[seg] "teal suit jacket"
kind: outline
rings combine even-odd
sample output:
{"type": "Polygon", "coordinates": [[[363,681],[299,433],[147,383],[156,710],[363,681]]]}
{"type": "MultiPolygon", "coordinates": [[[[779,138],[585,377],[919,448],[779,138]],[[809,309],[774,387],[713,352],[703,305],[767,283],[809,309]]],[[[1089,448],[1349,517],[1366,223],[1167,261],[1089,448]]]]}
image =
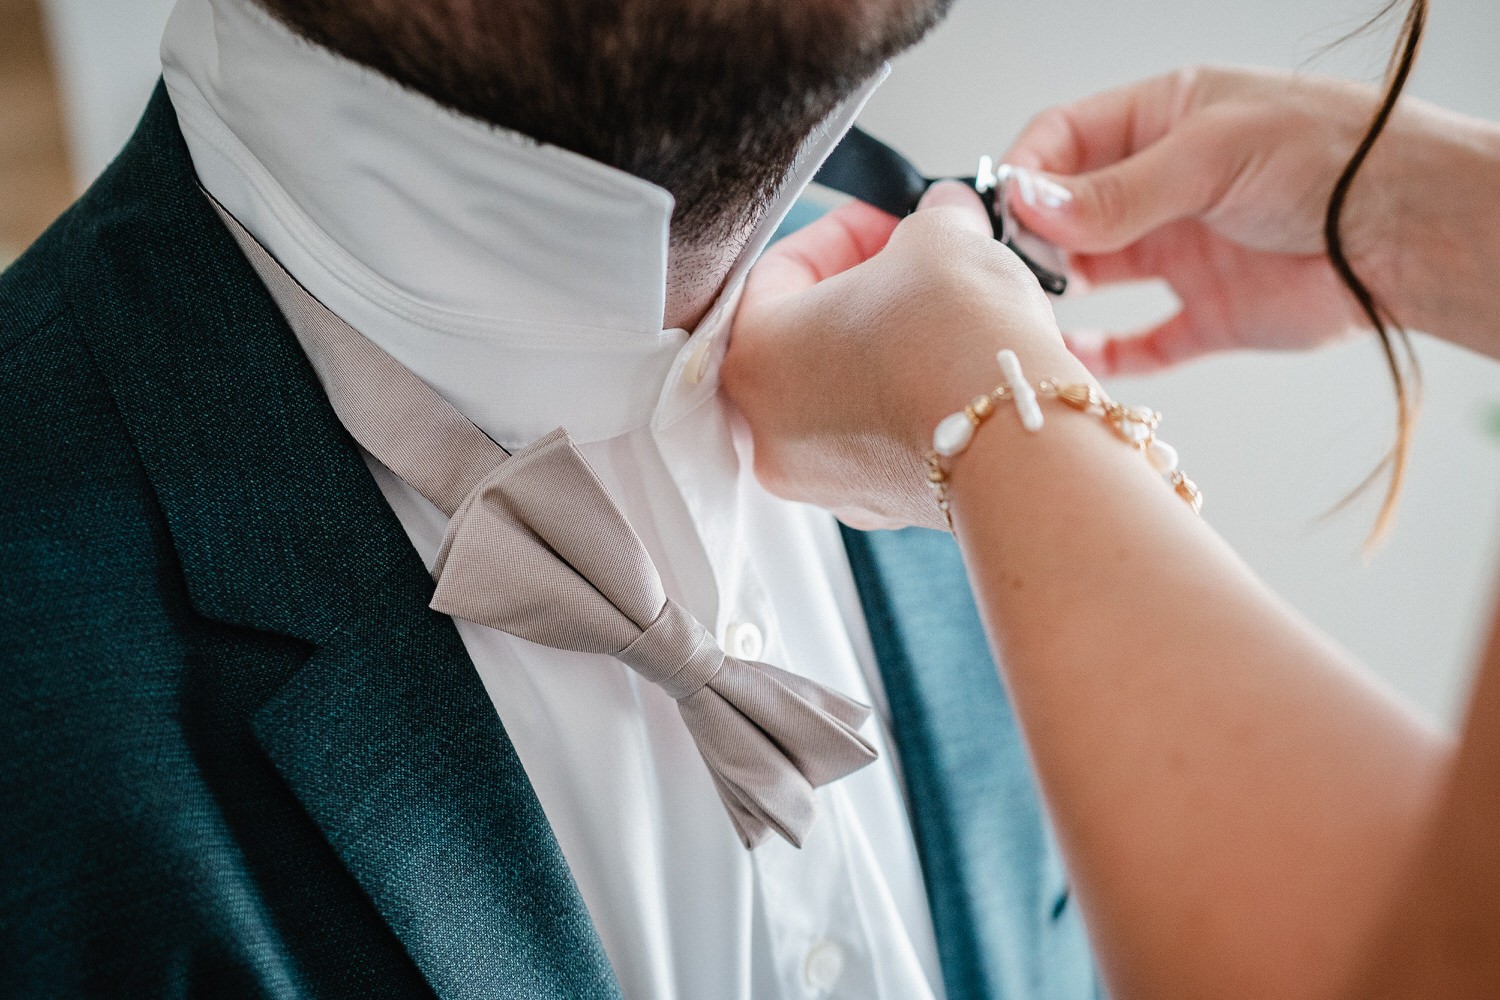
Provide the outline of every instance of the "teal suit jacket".
{"type": "MultiPolygon", "coordinates": [[[[549,825],[450,619],[427,609],[433,585],[263,288],[200,194],[168,99],[159,87],[136,134],[115,164],[0,280],[0,993],[6,996],[581,998],[618,996],[612,973],[549,825]]],[[[944,536],[923,532],[845,536],[889,696],[950,998],[1092,998],[1096,983],[1084,939],[1038,805],[1027,759],[989,657],[954,549],[944,536]]]]}

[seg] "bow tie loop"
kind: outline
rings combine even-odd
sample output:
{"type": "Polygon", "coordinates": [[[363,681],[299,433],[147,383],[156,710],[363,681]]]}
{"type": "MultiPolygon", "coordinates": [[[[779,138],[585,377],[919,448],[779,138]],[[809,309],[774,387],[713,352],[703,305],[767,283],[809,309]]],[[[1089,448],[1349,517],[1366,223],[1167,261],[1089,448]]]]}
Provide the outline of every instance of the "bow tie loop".
{"type": "Polygon", "coordinates": [[[678,701],[695,694],[717,676],[726,662],[726,655],[706,629],[674,601],[666,600],[658,616],[633,643],[618,652],[618,658],[678,701]]]}
{"type": "Polygon", "coordinates": [[[778,749],[815,788],[843,778],[879,758],[874,746],[858,731],[871,716],[871,708],[807,678],[766,663],[726,657],[726,664],[709,688],[770,739],[778,749]]]}
{"type": "Polygon", "coordinates": [[[493,469],[462,502],[452,516],[432,570],[437,584],[431,608],[556,648],[615,655],[638,639],[644,628],[659,616],[666,599],[654,566],[633,530],[565,431],[558,429],[523,449],[493,469]]]}
{"type": "Polygon", "coordinates": [[[813,682],[770,665],[726,656],[718,674],[698,691],[678,701],[679,711],[692,734],[740,837],[747,847],[755,847],[773,832],[799,847],[816,817],[815,789],[864,767],[879,757],[874,747],[856,730],[869,716],[869,708],[813,682]]]}

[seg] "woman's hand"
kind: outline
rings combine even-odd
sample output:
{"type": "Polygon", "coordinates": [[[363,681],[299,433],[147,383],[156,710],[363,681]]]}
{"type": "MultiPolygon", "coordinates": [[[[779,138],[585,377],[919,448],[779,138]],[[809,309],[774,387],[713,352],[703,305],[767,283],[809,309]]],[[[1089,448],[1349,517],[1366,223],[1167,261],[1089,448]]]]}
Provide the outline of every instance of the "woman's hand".
{"type": "MultiPolygon", "coordinates": [[[[1181,70],[1043,112],[1028,126],[1006,159],[1043,175],[1016,190],[1038,193],[1012,206],[1028,228],[1074,252],[1074,270],[1087,286],[1152,278],[1166,279],[1182,302],[1181,312],[1146,332],[1111,331],[1107,340],[1080,335],[1071,346],[1100,373],[1151,371],[1216,349],[1307,349],[1347,336],[1365,323],[1325,256],[1322,226],[1331,189],[1368,126],[1379,96],[1372,87],[1330,79],[1256,70],[1210,68],[1181,70]]],[[[1356,271],[1402,321],[1496,354],[1493,334],[1478,344],[1466,331],[1500,302],[1464,298],[1461,289],[1496,285],[1488,251],[1500,229],[1500,146],[1493,126],[1404,99],[1352,188],[1342,224],[1345,249],[1356,271]]]]}
{"type": "Polygon", "coordinates": [[[915,214],[900,222],[871,207],[852,202],[772,247],[749,276],[722,376],[725,391],[741,410],[754,433],[756,473],[767,488],[783,497],[824,506],[855,527],[942,526],[926,483],[924,459],[935,423],[999,381],[994,355],[1001,346],[1015,349],[1032,377],[1088,378],[1061,340],[1050,306],[1033,276],[1010,251],[993,240],[987,215],[975,194],[956,184],[935,185],[915,214]]]}

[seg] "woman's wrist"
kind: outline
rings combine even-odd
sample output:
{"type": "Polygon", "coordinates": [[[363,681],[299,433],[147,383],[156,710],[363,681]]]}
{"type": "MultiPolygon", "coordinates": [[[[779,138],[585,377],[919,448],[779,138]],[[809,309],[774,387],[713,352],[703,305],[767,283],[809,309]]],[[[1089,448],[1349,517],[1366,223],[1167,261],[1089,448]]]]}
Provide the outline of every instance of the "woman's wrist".
{"type": "MultiPolygon", "coordinates": [[[[1113,400],[1085,374],[1076,381],[1050,376],[1031,380],[1014,351],[1008,348],[997,351],[998,385],[975,396],[937,422],[926,457],[926,479],[936,507],[949,531],[954,529],[950,488],[954,465],[986,427],[1004,411],[1013,411],[1014,420],[999,418],[1000,424],[1012,424],[1035,436],[1051,423],[1044,409],[1055,409],[1065,423],[1080,416],[1095,419],[1111,430],[1121,444],[1140,454],[1145,464],[1162,476],[1173,492],[1195,512],[1200,511],[1203,499],[1197,487],[1180,468],[1177,450],[1157,436],[1161,415],[1149,407],[1123,405],[1113,400]]],[[[1060,370],[1081,369],[1076,363],[1061,362],[1060,370]]]]}
{"type": "Polygon", "coordinates": [[[1023,337],[1013,336],[1015,331],[999,326],[978,329],[965,337],[962,346],[950,344],[943,363],[922,367],[912,388],[913,396],[903,437],[924,456],[932,446],[934,432],[941,421],[960,410],[977,396],[993,390],[1000,381],[1001,373],[996,362],[997,352],[1010,349],[1017,355],[1024,370],[1035,379],[1047,378],[1062,383],[1097,385],[1086,367],[1068,351],[1055,331],[1050,337],[1051,343],[1041,342],[1034,334],[1023,337]]]}
{"type": "Polygon", "coordinates": [[[1493,248],[1500,246],[1500,126],[1419,104],[1382,143],[1390,142],[1372,158],[1370,176],[1357,183],[1366,193],[1364,211],[1386,216],[1393,223],[1387,234],[1375,237],[1354,263],[1360,276],[1400,323],[1500,359],[1500,282],[1496,282],[1493,248]]]}

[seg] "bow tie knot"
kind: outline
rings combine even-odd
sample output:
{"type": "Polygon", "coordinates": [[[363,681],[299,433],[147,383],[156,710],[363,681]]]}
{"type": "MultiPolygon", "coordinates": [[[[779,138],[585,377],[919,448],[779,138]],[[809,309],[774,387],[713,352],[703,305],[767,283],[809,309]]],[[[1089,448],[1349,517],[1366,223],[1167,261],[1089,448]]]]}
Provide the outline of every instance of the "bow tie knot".
{"type": "Polygon", "coordinates": [[[726,655],[707,629],[675,602],[667,599],[658,617],[644,630],[639,638],[618,653],[617,658],[660,687],[674,699],[680,701],[698,692],[716,677],[726,662],[726,655]]]}

